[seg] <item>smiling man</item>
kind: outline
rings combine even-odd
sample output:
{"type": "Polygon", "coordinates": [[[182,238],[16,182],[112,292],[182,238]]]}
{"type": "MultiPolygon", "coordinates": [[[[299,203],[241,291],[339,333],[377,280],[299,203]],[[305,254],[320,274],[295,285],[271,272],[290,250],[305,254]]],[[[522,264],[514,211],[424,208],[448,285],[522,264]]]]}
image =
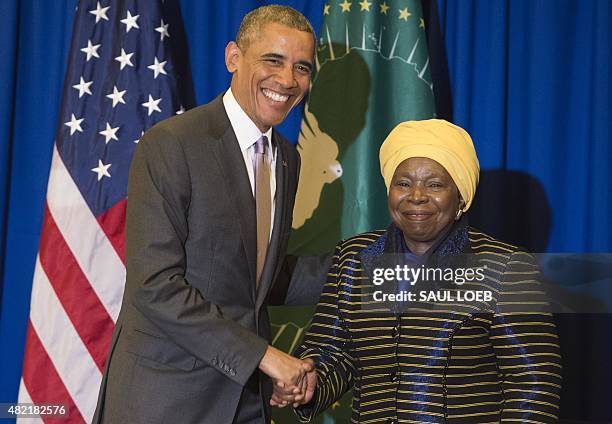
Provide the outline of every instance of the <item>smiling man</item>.
{"type": "Polygon", "coordinates": [[[126,239],[127,280],[122,309],[113,338],[94,422],[117,423],[261,423],[270,421],[268,408],[273,382],[306,400],[312,395],[314,375],[312,364],[292,357],[270,346],[270,325],[265,306],[274,298],[287,304],[316,304],[327,269],[326,261],[311,258],[294,263],[294,275],[313,277],[290,280],[285,257],[299,172],[298,152],[272,127],[281,123],[307,92],[313,64],[315,42],[312,27],[303,15],[286,6],[265,6],[248,13],[241,24],[236,40],[226,46],[225,62],[232,75],[231,88],[210,103],[157,124],[143,136],[134,156],[129,182],[126,239]]]}
{"type": "MultiPolygon", "coordinates": [[[[228,70],[232,73],[231,90],[226,93],[224,104],[231,103],[232,96],[253,123],[262,133],[266,133],[272,126],[280,124],[285,118],[291,109],[301,101],[309,87],[314,50],[314,36],[312,32],[272,21],[260,27],[260,22],[256,21],[257,15],[249,20],[248,14],[241,26],[236,42],[230,42],[226,48],[226,63],[228,70]]],[[[269,19],[277,18],[270,14],[269,19]]]]}

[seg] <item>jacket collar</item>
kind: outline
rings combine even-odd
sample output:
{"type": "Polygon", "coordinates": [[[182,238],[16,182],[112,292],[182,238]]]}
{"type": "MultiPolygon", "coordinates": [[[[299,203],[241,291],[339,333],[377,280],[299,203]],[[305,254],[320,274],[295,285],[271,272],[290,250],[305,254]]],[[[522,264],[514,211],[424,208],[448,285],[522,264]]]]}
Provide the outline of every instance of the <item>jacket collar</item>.
{"type": "MultiPolygon", "coordinates": [[[[455,222],[443,237],[435,244],[420,258],[420,262],[429,266],[436,266],[446,264],[452,262],[452,258],[458,255],[468,254],[472,252],[469,241],[468,232],[468,219],[465,214],[460,220],[455,222]]],[[[403,235],[401,231],[395,224],[391,223],[383,235],[361,252],[361,258],[364,265],[370,265],[372,268],[381,263],[382,255],[388,255],[392,257],[396,255],[404,255],[400,248],[403,235]]]]}

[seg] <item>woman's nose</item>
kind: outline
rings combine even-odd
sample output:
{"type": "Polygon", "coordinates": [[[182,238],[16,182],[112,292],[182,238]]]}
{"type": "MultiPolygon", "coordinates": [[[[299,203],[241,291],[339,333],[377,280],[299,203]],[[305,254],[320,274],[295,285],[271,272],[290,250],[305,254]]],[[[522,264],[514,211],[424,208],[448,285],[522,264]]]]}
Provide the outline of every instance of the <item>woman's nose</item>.
{"type": "Polygon", "coordinates": [[[425,192],[422,187],[420,187],[417,185],[412,187],[408,194],[408,198],[411,202],[418,203],[423,203],[427,201],[427,197],[425,192]]]}

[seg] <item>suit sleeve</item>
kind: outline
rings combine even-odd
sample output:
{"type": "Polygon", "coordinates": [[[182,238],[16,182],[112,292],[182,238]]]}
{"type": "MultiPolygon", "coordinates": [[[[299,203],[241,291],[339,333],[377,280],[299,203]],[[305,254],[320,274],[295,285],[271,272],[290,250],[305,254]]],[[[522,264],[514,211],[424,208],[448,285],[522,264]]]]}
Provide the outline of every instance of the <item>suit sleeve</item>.
{"type": "Polygon", "coordinates": [[[503,402],[501,417],[501,422],[519,422],[542,423],[557,422],[561,387],[561,360],[559,343],[552,314],[548,313],[546,298],[538,281],[539,273],[532,256],[524,252],[516,252],[511,257],[504,272],[498,305],[491,328],[491,339],[496,356],[499,372],[502,380],[503,402]]]}
{"type": "Polygon", "coordinates": [[[201,292],[192,286],[185,278],[186,266],[185,243],[189,233],[188,221],[192,184],[184,151],[178,140],[168,131],[158,125],[147,132],[140,143],[134,156],[128,186],[128,208],[126,226],[127,242],[126,249],[128,298],[139,311],[168,337],[185,350],[205,363],[212,365],[238,384],[244,385],[259,363],[268,345],[267,341],[233,321],[224,318],[218,306],[203,297],[201,292]]]}
{"type": "Polygon", "coordinates": [[[333,259],[332,265],[329,270],[328,277],[319,301],[310,327],[301,346],[296,350],[295,355],[303,359],[310,358],[315,362],[318,374],[316,391],[310,403],[295,409],[297,415],[301,422],[310,422],[315,416],[341,398],[343,394],[352,387],[355,374],[354,360],[348,353],[348,347],[350,339],[349,331],[341,317],[339,302],[341,260],[340,247],[337,245],[333,259]]]}

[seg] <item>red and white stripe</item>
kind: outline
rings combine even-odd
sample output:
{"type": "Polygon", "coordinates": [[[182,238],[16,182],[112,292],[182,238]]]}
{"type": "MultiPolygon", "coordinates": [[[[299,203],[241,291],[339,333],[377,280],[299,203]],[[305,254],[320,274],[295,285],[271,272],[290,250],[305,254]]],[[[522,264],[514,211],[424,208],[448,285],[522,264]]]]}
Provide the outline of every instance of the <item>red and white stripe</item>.
{"type": "Polygon", "coordinates": [[[99,218],[93,215],[67,170],[58,152],[54,149],[46,202],[43,227],[34,276],[22,379],[19,392],[19,402],[68,404],[70,411],[69,423],[91,422],[93,416],[113,328],[119,313],[125,280],[125,268],[123,260],[125,201],[120,202],[99,218]]]}

